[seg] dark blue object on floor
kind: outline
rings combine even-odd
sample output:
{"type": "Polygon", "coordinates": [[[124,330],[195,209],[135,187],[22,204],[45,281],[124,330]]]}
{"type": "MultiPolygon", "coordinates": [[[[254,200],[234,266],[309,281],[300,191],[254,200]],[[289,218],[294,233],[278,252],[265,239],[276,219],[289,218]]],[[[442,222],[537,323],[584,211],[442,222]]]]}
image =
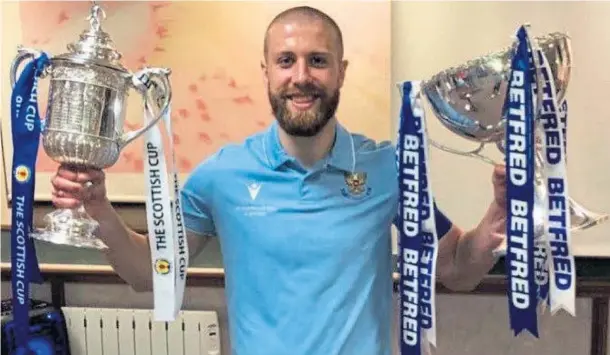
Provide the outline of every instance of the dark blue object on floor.
{"type": "MultiPolygon", "coordinates": [[[[30,300],[30,340],[28,344],[34,355],[70,355],[70,351],[69,346],[65,321],[62,312],[46,302],[37,300],[30,300]]],[[[1,301],[1,325],[2,331],[1,348],[1,355],[22,355],[16,351],[14,341],[14,324],[12,318],[12,302],[9,298],[1,301]]]]}

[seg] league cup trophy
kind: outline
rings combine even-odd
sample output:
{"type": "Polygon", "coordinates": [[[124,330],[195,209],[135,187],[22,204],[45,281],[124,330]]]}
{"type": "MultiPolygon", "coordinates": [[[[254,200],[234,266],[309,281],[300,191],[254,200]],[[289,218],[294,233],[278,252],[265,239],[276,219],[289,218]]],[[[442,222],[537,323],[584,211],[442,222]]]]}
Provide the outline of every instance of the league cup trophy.
{"type": "Polygon", "coordinates": [[[428,139],[431,145],[444,151],[464,156],[473,157],[492,164],[506,165],[506,245],[497,249],[495,255],[505,255],[511,329],[516,335],[525,330],[538,337],[537,310],[549,307],[552,314],[562,309],[575,316],[576,265],[571,243],[571,232],[587,229],[606,221],[609,214],[595,213],[586,209],[569,196],[569,185],[567,181],[567,138],[568,119],[566,93],[571,74],[572,54],[569,37],[561,33],[552,33],[539,37],[530,37],[526,25],[520,27],[514,44],[503,50],[473,59],[462,65],[442,71],[421,84],[421,90],[436,116],[444,126],[457,135],[478,144],[477,148],[470,151],[461,151],[428,139]],[[485,145],[492,143],[506,158],[500,163],[481,153],[485,145]]]}
{"type": "Polygon", "coordinates": [[[530,37],[525,24],[518,29],[515,43],[504,50],[471,60],[462,65],[445,70],[424,81],[408,80],[399,84],[401,103],[397,147],[398,182],[400,199],[398,233],[401,318],[401,354],[412,354],[429,344],[436,346],[434,279],[438,240],[434,213],[431,206],[434,198],[430,181],[428,145],[459,155],[477,158],[491,164],[506,165],[506,246],[496,251],[496,256],[504,253],[511,328],[516,335],[525,330],[538,337],[537,310],[549,305],[552,314],[561,309],[575,315],[576,266],[570,243],[570,232],[592,227],[608,219],[608,215],[594,213],[584,208],[570,197],[566,170],[567,88],[570,77],[572,57],[569,37],[559,32],[536,38],[530,37]],[[435,142],[428,135],[422,96],[429,102],[433,112],[445,127],[459,136],[479,145],[471,151],[460,151],[435,142]],[[504,162],[497,162],[481,153],[486,144],[494,144],[504,156],[504,162]]]}
{"type": "MultiPolygon", "coordinates": [[[[444,126],[457,135],[478,144],[477,148],[470,151],[462,151],[448,147],[430,139],[431,145],[444,151],[460,155],[477,158],[492,165],[498,163],[481,153],[485,145],[494,144],[501,152],[505,153],[505,120],[502,114],[509,79],[511,60],[516,46],[512,46],[501,51],[477,58],[459,66],[438,73],[422,85],[422,92],[427,98],[436,116],[444,126]]],[[[547,58],[556,92],[558,104],[564,102],[571,72],[572,54],[569,37],[561,33],[551,33],[532,40],[547,58]]],[[[545,208],[539,204],[548,193],[541,175],[542,167],[542,142],[538,135],[536,140],[535,176],[536,204],[534,208],[535,234],[537,238],[544,235],[543,217],[545,208]]],[[[608,219],[608,214],[593,213],[569,197],[569,212],[571,223],[571,231],[583,230],[599,224],[608,219]]],[[[537,101],[540,106],[542,90],[538,90],[537,101]]],[[[503,248],[497,251],[499,256],[507,251],[503,248]]]]}
{"type": "MultiPolygon", "coordinates": [[[[121,55],[115,48],[110,36],[102,29],[101,22],[105,16],[100,6],[93,2],[89,17],[90,28],[81,33],[79,41],[68,45],[68,52],[51,58],[41,77],[50,76],[50,83],[46,119],[42,121],[41,134],[44,151],[54,161],[77,170],[88,168],[106,169],[116,163],[123,148],[158,123],[167,111],[171,101],[170,70],[163,68],[146,68],[133,74],[121,64],[121,55]],[[129,89],[134,89],[142,96],[149,112],[154,107],[160,111],[154,113],[154,118],[135,131],[123,132],[129,89]]],[[[81,207],[76,209],[59,209],[45,216],[46,227],[30,234],[32,238],[58,244],[101,249],[106,247],[103,242],[93,235],[98,225],[81,207]]],[[[41,51],[21,47],[12,63],[10,79],[13,89],[17,80],[17,72],[20,65],[41,55],[41,51]]]]}

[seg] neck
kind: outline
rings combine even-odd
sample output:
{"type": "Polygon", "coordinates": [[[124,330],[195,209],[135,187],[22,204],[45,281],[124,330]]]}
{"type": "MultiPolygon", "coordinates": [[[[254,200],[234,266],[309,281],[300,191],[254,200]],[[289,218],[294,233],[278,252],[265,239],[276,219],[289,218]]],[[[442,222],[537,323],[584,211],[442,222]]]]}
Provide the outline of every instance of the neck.
{"type": "Polygon", "coordinates": [[[323,158],[328,154],[334,145],[336,128],[336,118],[331,119],[317,135],[310,137],[297,137],[289,135],[280,128],[279,131],[279,139],[285,151],[290,155],[294,157],[305,167],[310,167],[323,158]]]}

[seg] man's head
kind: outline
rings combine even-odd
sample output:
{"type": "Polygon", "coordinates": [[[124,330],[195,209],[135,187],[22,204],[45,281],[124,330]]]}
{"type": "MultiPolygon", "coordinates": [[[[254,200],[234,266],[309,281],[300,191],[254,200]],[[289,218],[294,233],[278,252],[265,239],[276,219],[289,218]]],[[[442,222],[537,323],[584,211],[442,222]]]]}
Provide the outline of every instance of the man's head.
{"type": "Polygon", "coordinates": [[[285,10],[274,18],[267,29],[264,45],[264,60],[262,67],[272,110],[282,129],[291,135],[304,137],[316,135],[333,117],[338,106],[340,89],[343,84],[347,62],[343,58],[343,45],[342,34],[338,26],[329,16],[314,8],[303,6],[285,10]]]}

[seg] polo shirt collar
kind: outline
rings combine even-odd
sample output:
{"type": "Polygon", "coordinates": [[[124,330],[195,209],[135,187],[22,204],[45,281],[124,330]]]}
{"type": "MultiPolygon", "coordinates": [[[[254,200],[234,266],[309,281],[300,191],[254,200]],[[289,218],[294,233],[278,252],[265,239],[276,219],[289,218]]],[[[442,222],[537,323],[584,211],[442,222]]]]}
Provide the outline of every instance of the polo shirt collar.
{"type": "MultiPolygon", "coordinates": [[[[337,123],[335,141],[330,153],[326,158],[326,164],[347,172],[353,172],[355,168],[355,151],[352,136],[343,126],[337,123]]],[[[268,129],[263,138],[264,146],[264,152],[268,164],[270,168],[275,170],[287,162],[294,159],[284,149],[279,139],[279,124],[275,120],[268,129]]]]}

